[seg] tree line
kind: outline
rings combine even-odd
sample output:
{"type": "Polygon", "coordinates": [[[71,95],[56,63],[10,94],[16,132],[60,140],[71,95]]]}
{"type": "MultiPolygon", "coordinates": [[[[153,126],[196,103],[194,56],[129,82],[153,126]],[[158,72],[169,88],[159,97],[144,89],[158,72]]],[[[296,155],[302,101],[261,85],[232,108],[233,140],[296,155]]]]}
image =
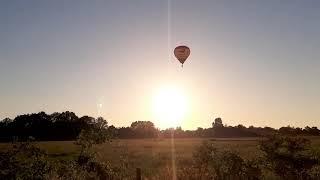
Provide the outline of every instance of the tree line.
{"type": "MultiPolygon", "coordinates": [[[[24,140],[31,137],[41,141],[49,141],[53,140],[57,141],[62,140],[76,140],[82,129],[89,129],[97,124],[98,122],[105,121],[102,117],[96,118],[85,116],[79,117],[73,112],[66,111],[61,113],[56,112],[51,114],[47,114],[43,112],[19,115],[13,119],[7,118],[0,121],[0,141],[24,140]]],[[[123,127],[107,126],[107,131],[115,138],[168,138],[172,136],[179,138],[206,137],[255,137],[269,135],[276,133],[279,133],[283,135],[293,135],[316,136],[320,136],[320,130],[316,127],[295,128],[288,126],[277,129],[270,127],[256,127],[252,126],[246,127],[240,124],[236,126],[230,126],[224,125],[221,118],[215,118],[210,128],[203,128],[199,127],[195,130],[184,130],[180,127],[172,128],[161,130],[155,127],[153,123],[149,121],[135,121],[128,127],[123,127]]]]}

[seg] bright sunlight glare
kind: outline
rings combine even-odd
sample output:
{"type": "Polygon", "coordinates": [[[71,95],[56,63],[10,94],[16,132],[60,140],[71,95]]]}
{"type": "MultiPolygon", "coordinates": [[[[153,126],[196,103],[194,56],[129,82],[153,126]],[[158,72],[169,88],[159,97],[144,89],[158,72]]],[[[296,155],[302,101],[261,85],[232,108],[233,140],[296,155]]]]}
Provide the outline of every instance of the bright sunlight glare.
{"type": "Polygon", "coordinates": [[[164,87],[166,88],[162,88],[157,91],[153,98],[153,107],[154,115],[160,127],[165,128],[181,126],[181,123],[187,111],[187,99],[183,91],[179,89],[172,87],[164,87]]]}

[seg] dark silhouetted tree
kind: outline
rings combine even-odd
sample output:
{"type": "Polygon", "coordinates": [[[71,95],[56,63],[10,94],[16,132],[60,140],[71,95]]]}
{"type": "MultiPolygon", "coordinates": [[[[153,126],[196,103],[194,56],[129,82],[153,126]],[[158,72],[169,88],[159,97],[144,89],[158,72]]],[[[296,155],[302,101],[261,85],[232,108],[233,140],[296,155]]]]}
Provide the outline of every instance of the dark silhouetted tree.
{"type": "Polygon", "coordinates": [[[222,119],[220,118],[216,118],[212,124],[213,129],[214,128],[219,127],[223,127],[222,119]]]}
{"type": "Polygon", "coordinates": [[[157,136],[157,130],[152,122],[148,121],[136,121],[131,124],[131,128],[133,132],[135,137],[138,138],[153,138],[157,136]]]}

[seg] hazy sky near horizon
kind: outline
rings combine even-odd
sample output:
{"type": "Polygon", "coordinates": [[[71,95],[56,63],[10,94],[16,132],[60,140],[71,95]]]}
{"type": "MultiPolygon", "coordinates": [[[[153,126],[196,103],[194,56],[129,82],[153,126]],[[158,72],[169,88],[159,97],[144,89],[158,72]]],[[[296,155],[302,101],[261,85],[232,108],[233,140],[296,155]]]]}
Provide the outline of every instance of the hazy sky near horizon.
{"type": "Polygon", "coordinates": [[[187,129],[194,129],[199,126],[208,127],[216,116],[222,117],[225,124],[232,125],[242,124],[247,125],[280,127],[288,125],[299,126],[320,126],[320,0],[273,0],[263,1],[241,0],[168,0],[72,0],[68,1],[60,0],[2,0],[0,6],[0,119],[7,117],[13,118],[19,114],[43,111],[49,113],[69,110],[79,115],[104,116],[111,124],[118,126],[128,126],[132,121],[141,120],[156,121],[151,109],[151,100],[155,91],[164,86],[173,86],[183,90],[190,103],[190,107],[181,125],[187,129]],[[191,55],[182,70],[172,54],[173,48],[181,44],[187,44],[191,49],[191,55]]]}

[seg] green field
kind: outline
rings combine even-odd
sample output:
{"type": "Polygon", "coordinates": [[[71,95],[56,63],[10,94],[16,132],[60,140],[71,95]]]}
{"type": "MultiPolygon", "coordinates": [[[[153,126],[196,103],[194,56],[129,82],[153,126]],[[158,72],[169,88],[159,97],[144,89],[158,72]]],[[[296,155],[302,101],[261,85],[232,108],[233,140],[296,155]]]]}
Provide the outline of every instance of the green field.
{"type": "MultiPolygon", "coordinates": [[[[97,155],[98,161],[107,161],[114,165],[126,164],[128,168],[133,173],[137,167],[141,168],[145,176],[151,176],[166,168],[171,168],[172,160],[172,143],[171,139],[134,139],[126,140],[123,139],[114,141],[93,147],[97,155]]],[[[241,156],[247,159],[255,158],[261,153],[258,147],[259,138],[212,138],[208,139],[200,138],[184,138],[174,140],[174,153],[177,166],[187,166],[192,160],[192,155],[196,148],[200,146],[203,141],[210,141],[218,148],[219,148],[236,152],[241,156]]],[[[49,142],[37,142],[37,146],[46,151],[52,159],[67,159],[76,157],[79,152],[79,147],[72,141],[53,141],[49,142]]],[[[320,148],[320,138],[316,137],[310,137],[313,148],[320,148]]],[[[1,143],[0,148],[3,150],[10,148],[11,145],[7,143],[1,143]]]]}

